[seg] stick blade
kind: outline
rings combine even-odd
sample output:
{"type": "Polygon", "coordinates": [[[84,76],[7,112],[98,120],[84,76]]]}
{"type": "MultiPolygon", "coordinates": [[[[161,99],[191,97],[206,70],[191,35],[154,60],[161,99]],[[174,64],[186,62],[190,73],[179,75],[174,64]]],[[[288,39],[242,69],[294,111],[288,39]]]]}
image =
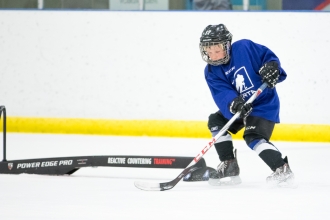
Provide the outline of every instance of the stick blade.
{"type": "Polygon", "coordinates": [[[135,181],[134,183],[135,187],[137,187],[139,189],[147,191],[162,191],[162,189],[160,185],[160,183],[153,183],[141,181],[135,181]]]}

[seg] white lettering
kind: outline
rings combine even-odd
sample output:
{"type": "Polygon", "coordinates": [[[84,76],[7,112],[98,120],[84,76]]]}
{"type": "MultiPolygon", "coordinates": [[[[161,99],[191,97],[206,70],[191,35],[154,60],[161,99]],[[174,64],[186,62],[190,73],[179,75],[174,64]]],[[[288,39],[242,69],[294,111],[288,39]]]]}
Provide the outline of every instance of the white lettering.
{"type": "Polygon", "coordinates": [[[54,167],[60,165],[58,166],[64,165],[62,166],[71,165],[73,164],[73,160],[61,160],[60,162],[56,161],[48,161],[40,162],[22,163],[18,163],[17,165],[17,169],[33,168],[46,167],[54,167]]]}
{"type": "Polygon", "coordinates": [[[18,163],[17,165],[17,169],[31,168],[35,168],[40,167],[40,162],[34,162],[30,163],[18,163]]]}
{"type": "Polygon", "coordinates": [[[72,165],[73,161],[71,160],[62,160],[59,162],[59,166],[64,165],[64,166],[71,165],[72,165]]]}
{"type": "Polygon", "coordinates": [[[128,164],[151,164],[152,162],[151,158],[128,158],[128,164]]]}
{"type": "Polygon", "coordinates": [[[109,157],[108,159],[108,163],[111,164],[125,164],[126,162],[126,158],[117,158],[109,157]]]}
{"type": "Polygon", "coordinates": [[[41,167],[48,167],[57,166],[58,162],[59,161],[46,161],[41,163],[41,167]]]}
{"type": "Polygon", "coordinates": [[[254,94],[256,91],[252,90],[248,91],[242,94],[243,99],[246,99],[254,94]]]}
{"type": "Polygon", "coordinates": [[[233,71],[234,69],[235,71],[235,66],[233,67],[224,73],[227,75],[233,71]]]}

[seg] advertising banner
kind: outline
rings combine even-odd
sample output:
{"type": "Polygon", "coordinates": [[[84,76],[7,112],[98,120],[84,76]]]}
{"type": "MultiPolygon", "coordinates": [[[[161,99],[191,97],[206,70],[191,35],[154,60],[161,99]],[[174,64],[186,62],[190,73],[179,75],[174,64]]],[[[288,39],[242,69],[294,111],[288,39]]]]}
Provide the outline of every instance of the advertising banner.
{"type": "Polygon", "coordinates": [[[302,0],[298,1],[294,0],[283,0],[283,10],[330,10],[330,0],[302,0]]]}
{"type": "Polygon", "coordinates": [[[169,10],[169,0],[110,0],[110,10],[169,10]]]}

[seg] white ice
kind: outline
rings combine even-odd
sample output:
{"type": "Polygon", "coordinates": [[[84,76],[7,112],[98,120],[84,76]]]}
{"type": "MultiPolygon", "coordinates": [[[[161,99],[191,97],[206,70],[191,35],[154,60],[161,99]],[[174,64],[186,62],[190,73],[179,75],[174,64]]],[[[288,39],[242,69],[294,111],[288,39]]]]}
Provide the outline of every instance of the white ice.
{"type": "MultiPolygon", "coordinates": [[[[238,160],[241,170],[242,185],[227,187],[217,187],[211,186],[206,182],[179,182],[172,190],[164,191],[142,191],[134,187],[134,181],[139,180],[155,182],[162,182],[172,180],[180,173],[182,169],[119,168],[104,167],[94,168],[83,168],[70,176],[49,176],[24,174],[16,175],[0,174],[0,220],[31,219],[35,220],[68,219],[88,220],[93,219],[129,219],[133,220],[204,219],[210,220],[251,219],[330,219],[330,178],[329,173],[330,143],[273,142],[284,154],[288,156],[290,165],[296,176],[296,180],[299,184],[298,188],[268,188],[264,179],[272,172],[255,153],[247,147],[243,141],[234,140],[235,146],[238,150],[238,160]]],[[[209,140],[205,139],[163,138],[138,137],[29,134],[8,133],[7,138],[7,160],[73,156],[116,155],[188,156],[195,157],[209,140]]],[[[209,152],[204,156],[207,166],[216,167],[219,163],[215,149],[211,148],[209,152]]],[[[2,161],[2,149],[0,155],[2,161]]]]}

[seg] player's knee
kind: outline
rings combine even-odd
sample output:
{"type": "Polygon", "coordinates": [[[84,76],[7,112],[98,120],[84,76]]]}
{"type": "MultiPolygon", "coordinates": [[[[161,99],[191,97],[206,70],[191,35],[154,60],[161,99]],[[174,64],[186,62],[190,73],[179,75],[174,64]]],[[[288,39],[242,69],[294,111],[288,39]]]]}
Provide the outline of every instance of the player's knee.
{"type": "Polygon", "coordinates": [[[257,144],[268,142],[265,137],[262,136],[262,135],[251,133],[252,134],[248,134],[244,135],[244,139],[247,145],[253,150],[255,149],[256,145],[259,145],[257,144]]]}
{"type": "MultiPolygon", "coordinates": [[[[220,114],[218,113],[214,113],[209,116],[208,125],[208,127],[213,137],[215,137],[221,130],[226,123],[227,123],[225,118],[220,114]]],[[[217,139],[216,143],[219,143],[228,141],[232,141],[232,138],[230,134],[226,131],[222,136],[217,139]]]]}
{"type": "Polygon", "coordinates": [[[217,113],[213,113],[212,115],[211,113],[208,119],[208,128],[212,134],[213,138],[222,128],[224,123],[223,122],[222,116],[217,113]]]}
{"type": "Polygon", "coordinates": [[[270,142],[261,136],[259,135],[248,134],[250,135],[246,135],[244,138],[248,146],[260,156],[264,161],[269,159],[269,155],[279,154],[279,150],[270,142]]]}

